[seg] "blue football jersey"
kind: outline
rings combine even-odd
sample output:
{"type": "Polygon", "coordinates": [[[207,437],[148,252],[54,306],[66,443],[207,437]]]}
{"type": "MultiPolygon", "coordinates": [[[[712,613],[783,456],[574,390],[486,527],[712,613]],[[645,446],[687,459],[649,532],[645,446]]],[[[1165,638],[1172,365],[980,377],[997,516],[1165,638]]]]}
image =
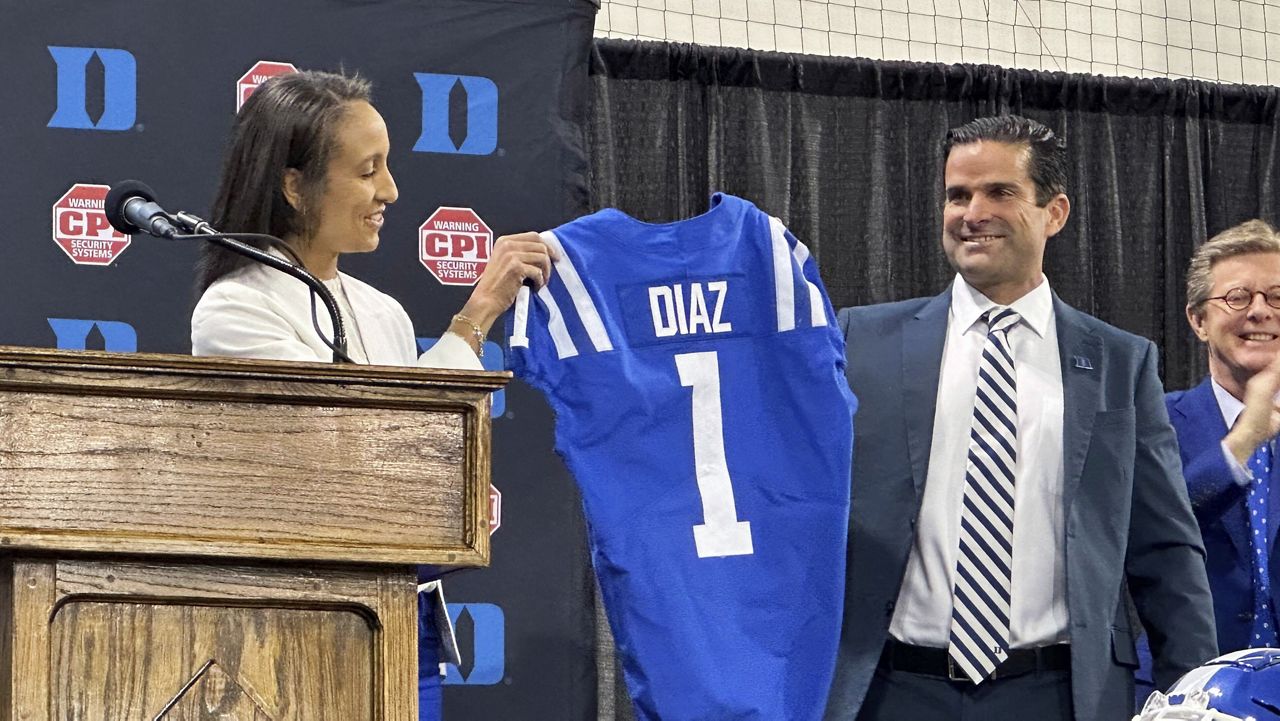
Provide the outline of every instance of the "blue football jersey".
{"type": "Polygon", "coordinates": [[[834,668],[841,619],[855,401],[844,377],[844,344],[810,252],[776,220],[740,198],[717,193],[707,214],[671,224],[646,224],[615,210],[600,211],[541,235],[560,254],[550,284],[535,293],[523,288],[509,320],[510,366],[518,376],[545,393],[556,413],[556,448],[580,486],[595,570],[637,715],[646,721],[815,720],[821,717],[834,668]]]}

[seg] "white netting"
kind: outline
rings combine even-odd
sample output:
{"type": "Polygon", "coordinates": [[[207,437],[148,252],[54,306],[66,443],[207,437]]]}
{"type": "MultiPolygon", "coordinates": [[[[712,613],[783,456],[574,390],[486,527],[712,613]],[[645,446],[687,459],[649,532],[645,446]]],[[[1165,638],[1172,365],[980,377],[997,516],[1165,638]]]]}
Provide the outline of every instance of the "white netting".
{"type": "Polygon", "coordinates": [[[830,0],[603,0],[596,27],[597,36],[650,39],[794,52],[901,60],[989,63],[1003,66],[1129,76],[1190,77],[1213,81],[1280,85],[1280,0],[830,0]]]}

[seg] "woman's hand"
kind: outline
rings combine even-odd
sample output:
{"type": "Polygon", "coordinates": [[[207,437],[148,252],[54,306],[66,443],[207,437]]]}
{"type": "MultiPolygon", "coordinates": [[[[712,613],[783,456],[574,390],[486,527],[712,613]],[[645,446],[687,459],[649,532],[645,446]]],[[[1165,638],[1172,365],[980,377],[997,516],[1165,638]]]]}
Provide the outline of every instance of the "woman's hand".
{"type": "Polygon", "coordinates": [[[536,232],[526,232],[501,237],[495,242],[490,260],[475,287],[470,298],[459,313],[480,328],[483,333],[487,333],[496,319],[514,303],[518,290],[525,281],[530,281],[535,289],[541,288],[550,278],[552,271],[552,263],[557,259],[553,250],[544,243],[536,232]]]}

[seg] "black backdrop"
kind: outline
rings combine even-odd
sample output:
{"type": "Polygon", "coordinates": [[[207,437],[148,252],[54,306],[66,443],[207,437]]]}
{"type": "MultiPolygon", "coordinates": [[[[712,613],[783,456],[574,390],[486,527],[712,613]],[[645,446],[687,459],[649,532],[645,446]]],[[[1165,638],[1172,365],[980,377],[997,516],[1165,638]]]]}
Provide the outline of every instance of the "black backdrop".
{"type": "MultiPolygon", "coordinates": [[[[343,267],[402,301],[421,336],[435,336],[465,300],[468,289],[442,287],[418,261],[418,227],[438,206],[470,206],[498,233],[553,227],[585,210],[585,160],[581,131],[594,4],[584,0],[297,0],[195,2],[51,0],[37,3],[0,1],[0,217],[4,217],[0,285],[0,344],[188,354],[194,248],[138,237],[107,266],[76,265],[52,239],[52,206],[75,183],[109,184],[123,178],[139,178],[153,186],[165,207],[206,214],[220,167],[220,155],[234,115],[238,79],[259,61],[283,61],[305,69],[357,71],[374,81],[376,102],[389,127],[400,200],[388,211],[379,252],[346,260],[343,267]],[[473,106],[487,82],[457,81],[450,92],[448,139],[473,153],[412,151],[423,130],[424,96],[414,73],[484,77],[497,89],[496,139],[485,128],[495,109],[473,106]]],[[[493,538],[491,569],[460,573],[446,584],[465,659],[461,669],[451,669],[445,692],[446,716],[453,721],[515,718],[569,720],[595,718],[594,619],[578,501],[571,481],[552,452],[551,413],[538,395],[516,382],[495,402],[493,478],[502,493],[503,519],[493,538]]],[[[485,360],[501,362],[501,352],[490,352],[485,360]]]]}
{"type": "Polygon", "coordinates": [[[946,130],[981,115],[1014,112],[1042,121],[1065,137],[1073,163],[1070,196],[1074,207],[1067,228],[1048,245],[1046,272],[1054,289],[1070,304],[1158,343],[1168,388],[1188,388],[1206,372],[1205,360],[1183,316],[1185,268],[1194,247],[1216,232],[1253,217],[1280,221],[1280,128],[1277,124],[1280,89],[1176,80],[1141,80],[1005,69],[992,66],[926,64],[808,56],[620,40],[596,40],[591,66],[594,107],[589,134],[593,207],[614,206],[646,220],[668,220],[700,213],[714,189],[742,195],[783,220],[812,249],[836,307],[937,294],[953,276],[941,251],[942,143],[946,130]]]}

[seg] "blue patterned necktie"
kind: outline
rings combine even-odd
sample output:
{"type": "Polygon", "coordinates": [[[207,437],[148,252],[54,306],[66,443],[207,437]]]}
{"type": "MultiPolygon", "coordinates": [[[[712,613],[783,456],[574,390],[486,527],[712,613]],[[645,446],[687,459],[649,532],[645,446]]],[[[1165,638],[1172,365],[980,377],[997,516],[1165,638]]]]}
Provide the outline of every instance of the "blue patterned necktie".
{"type": "Polygon", "coordinates": [[[1271,441],[1267,441],[1260,446],[1248,460],[1248,469],[1253,479],[1248,491],[1247,504],[1250,534],[1252,576],[1254,593],[1254,617],[1252,647],[1276,647],[1277,639],[1274,615],[1270,600],[1270,584],[1268,566],[1269,555],[1268,542],[1269,535],[1267,526],[1269,482],[1272,463],[1271,441]]]}
{"type": "Polygon", "coordinates": [[[975,685],[985,679],[1007,658],[1010,634],[1014,486],[1018,444],[1017,439],[1016,375],[1007,331],[1021,319],[1014,310],[997,306],[983,315],[989,327],[979,366],[973,419],[967,459],[958,557],[954,577],[949,657],[975,685]]]}

